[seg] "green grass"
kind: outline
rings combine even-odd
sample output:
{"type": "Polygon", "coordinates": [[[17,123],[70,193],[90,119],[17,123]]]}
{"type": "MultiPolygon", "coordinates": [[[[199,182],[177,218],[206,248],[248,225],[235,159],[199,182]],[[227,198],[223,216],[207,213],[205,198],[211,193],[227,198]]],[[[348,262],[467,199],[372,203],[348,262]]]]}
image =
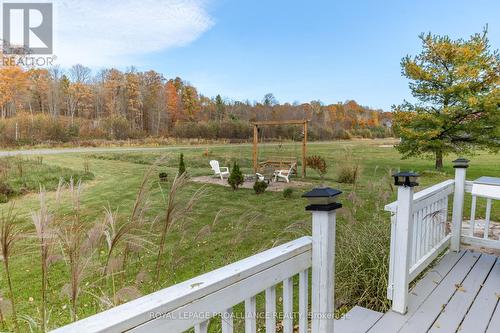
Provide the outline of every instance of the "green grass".
{"type": "MultiPolygon", "coordinates": [[[[448,156],[442,173],[432,172],[433,161],[416,159],[402,160],[394,149],[386,145],[394,142],[389,140],[361,140],[313,143],[308,145],[308,153],[319,155],[327,159],[328,171],[323,180],[310,169],[306,180],[315,185],[324,184],[345,191],[340,200],[345,206],[339,213],[337,225],[336,286],[336,304],[342,309],[358,304],[377,310],[387,310],[386,294],[390,230],[389,215],[383,211],[383,206],[396,198],[391,190],[389,172],[398,168],[412,170],[422,173],[420,189],[454,176],[450,161],[456,156],[448,156]],[[336,182],[339,168],[345,161],[345,150],[350,150],[361,166],[360,179],[356,187],[336,182]]],[[[143,294],[166,287],[249,256],[272,246],[307,233],[310,223],[310,214],[304,210],[306,203],[301,196],[303,190],[295,190],[291,198],[284,198],[282,193],[268,192],[258,196],[251,190],[241,189],[234,192],[229,188],[209,184],[205,198],[196,204],[194,212],[183,231],[174,231],[167,239],[166,264],[159,281],[141,284],[139,288],[143,294]],[[210,233],[196,238],[199,231],[206,225],[211,224],[219,209],[223,209],[218,222],[210,233]],[[183,233],[186,237],[180,244],[183,233]]],[[[159,167],[160,171],[167,172],[171,180],[177,171],[179,153],[183,152],[188,173],[193,176],[210,174],[209,159],[218,159],[222,166],[229,166],[237,160],[245,173],[251,173],[251,145],[220,145],[207,147],[171,148],[163,152],[47,155],[43,163],[51,167],[80,171],[85,160],[89,160],[93,181],[84,183],[82,198],[82,223],[89,224],[103,218],[103,208],[109,205],[124,217],[129,214],[144,173],[159,156],[165,155],[166,159],[159,167]]],[[[15,249],[11,265],[18,313],[38,320],[40,300],[40,265],[34,239],[26,238],[15,249]]],[[[70,322],[69,301],[61,296],[61,287],[69,281],[67,268],[61,261],[50,267],[49,280],[50,327],[57,327],[70,322]]],[[[132,256],[126,274],[115,279],[117,288],[134,284],[137,273],[144,270],[154,276],[155,254],[143,252],[132,256]]],[[[498,176],[499,156],[480,153],[472,158],[467,178],[474,179],[483,175],[498,176]]],[[[32,230],[29,214],[38,208],[37,195],[29,194],[17,199],[16,208],[20,223],[27,231],[32,230]]],[[[78,317],[82,318],[102,310],[101,302],[88,293],[101,294],[101,289],[88,288],[81,296],[78,317]]],[[[271,144],[263,146],[259,153],[261,160],[271,155],[288,157],[301,154],[295,143],[280,147],[271,144]]],[[[164,205],[156,173],[149,216],[162,216],[164,205]]],[[[203,185],[190,183],[182,194],[186,199],[203,185]]],[[[97,283],[105,294],[112,294],[111,284],[97,283]]],[[[494,206],[492,219],[499,220],[500,214],[494,206]]],[[[54,193],[48,193],[49,206],[54,204],[54,193]]],[[[6,289],[5,279],[1,279],[0,285],[4,294],[6,289]]],[[[66,197],[62,206],[68,211],[69,201],[66,197]]],[[[97,253],[95,261],[102,262],[102,254],[97,253]]],[[[263,304],[261,295],[258,299],[259,310],[263,304]]],[[[480,207],[478,213],[483,215],[484,209],[480,207]]],[[[6,209],[7,205],[0,205],[0,210],[6,209]]],[[[464,212],[467,217],[470,209],[466,208],[464,212]]]]}
{"type": "Polygon", "coordinates": [[[8,199],[27,193],[38,192],[41,186],[48,191],[52,191],[56,189],[61,179],[68,183],[71,178],[85,181],[92,180],[95,176],[90,172],[86,172],[81,165],[81,170],[68,168],[63,166],[54,165],[50,165],[44,162],[42,157],[33,158],[13,157],[0,158],[0,182],[7,184],[12,189],[13,193],[8,196],[8,199]]]}

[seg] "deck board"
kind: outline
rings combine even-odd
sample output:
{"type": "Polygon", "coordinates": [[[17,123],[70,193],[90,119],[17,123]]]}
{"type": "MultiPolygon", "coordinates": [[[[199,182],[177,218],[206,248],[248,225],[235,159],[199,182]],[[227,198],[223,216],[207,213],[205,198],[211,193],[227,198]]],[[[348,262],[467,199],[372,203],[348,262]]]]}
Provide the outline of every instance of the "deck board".
{"type": "MultiPolygon", "coordinates": [[[[407,314],[403,315],[390,311],[384,314],[367,332],[373,333],[500,333],[500,257],[469,250],[464,250],[457,253],[448,251],[421,279],[410,292],[407,314]]],[[[357,329],[348,332],[363,332],[362,328],[367,325],[358,325],[357,329]]],[[[344,332],[343,327],[336,325],[337,331],[344,332]]],[[[357,320],[352,320],[351,324],[357,320]]]]}
{"type": "Polygon", "coordinates": [[[498,303],[495,311],[488,326],[486,333],[498,333],[500,330],[500,305],[499,307],[498,303]]]}
{"type": "Polygon", "coordinates": [[[462,284],[469,272],[476,263],[480,256],[480,254],[467,251],[463,257],[458,262],[444,279],[439,284],[431,294],[422,304],[416,312],[403,326],[400,331],[403,333],[418,333],[427,332],[431,327],[443,308],[448,302],[454,294],[456,290],[456,285],[462,284]]]}
{"type": "Polygon", "coordinates": [[[357,306],[354,306],[342,319],[336,320],[334,325],[336,332],[347,333],[364,333],[371,327],[381,318],[383,314],[372,310],[357,306]]]}
{"type": "Polygon", "coordinates": [[[464,255],[466,251],[461,251],[459,252],[449,252],[421,279],[410,292],[408,306],[408,310],[406,315],[401,315],[392,311],[388,311],[369,331],[371,333],[383,333],[398,332],[399,330],[413,314],[417,311],[419,307],[451,270],[464,255]]]}
{"type": "MultiPolygon", "coordinates": [[[[460,327],[460,333],[466,333],[485,332],[488,324],[495,310],[495,308],[498,302],[498,295],[500,295],[500,259],[497,260],[488,277],[481,289],[469,311],[466,315],[460,327]]],[[[500,332],[500,327],[496,330],[500,332]]]]}
{"type": "Polygon", "coordinates": [[[458,285],[451,299],[436,320],[429,331],[431,333],[447,332],[454,333],[460,325],[464,317],[474,301],[483,284],[488,276],[492,267],[495,263],[497,257],[485,254],[482,254],[461,285],[458,285]]]}

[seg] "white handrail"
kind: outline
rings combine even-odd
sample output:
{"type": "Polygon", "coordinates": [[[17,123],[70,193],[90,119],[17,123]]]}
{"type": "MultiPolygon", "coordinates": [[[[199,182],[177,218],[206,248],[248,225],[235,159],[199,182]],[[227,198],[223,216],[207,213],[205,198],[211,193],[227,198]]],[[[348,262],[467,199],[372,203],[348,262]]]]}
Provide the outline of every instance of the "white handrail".
{"type": "MultiPolygon", "coordinates": [[[[54,333],[84,332],[88,333],[107,332],[182,332],[196,325],[198,331],[204,331],[205,323],[210,317],[224,312],[231,307],[244,301],[252,299],[258,293],[300,273],[304,276],[303,272],[308,270],[311,266],[312,241],[310,237],[303,237],[295,240],[186,281],[108,310],[55,330],[54,333]],[[196,316],[185,316],[186,313],[205,314],[207,318],[196,316]]],[[[308,292],[301,291],[304,296],[308,292]]]]}
{"type": "MultiPolygon", "coordinates": [[[[391,244],[389,266],[389,274],[387,295],[388,299],[394,299],[395,290],[397,287],[395,284],[396,276],[407,275],[407,283],[409,283],[431,263],[450,243],[451,236],[447,231],[446,225],[448,212],[448,196],[454,192],[454,180],[447,180],[415,193],[412,198],[411,203],[410,221],[407,232],[410,236],[408,243],[405,247],[408,254],[408,272],[401,272],[396,268],[397,258],[397,253],[396,246],[398,237],[406,237],[401,232],[397,233],[398,200],[385,206],[385,210],[391,212],[391,244]]],[[[406,294],[405,290],[398,290],[398,295],[406,294]]],[[[403,306],[398,311],[403,311],[403,306]]],[[[406,257],[406,253],[401,255],[406,257]]]]}
{"type": "MultiPolygon", "coordinates": [[[[422,201],[444,190],[448,190],[453,192],[454,188],[454,179],[449,179],[437,184],[433,185],[418,192],[414,196],[414,204],[416,204],[420,201],[422,201]]],[[[397,210],[397,200],[384,206],[384,210],[395,213],[397,210]]]]}
{"type": "Polygon", "coordinates": [[[496,199],[487,196],[477,195],[473,193],[473,189],[474,181],[465,181],[465,193],[471,193],[472,197],[471,204],[471,209],[469,223],[469,229],[468,233],[461,232],[461,241],[467,244],[482,247],[486,247],[494,249],[500,249],[500,239],[492,239],[490,236],[490,225],[492,206],[492,200],[496,199]],[[483,233],[482,237],[475,236],[476,226],[477,223],[476,218],[477,201],[481,199],[486,200],[486,207],[484,223],[483,228],[483,233]]]}

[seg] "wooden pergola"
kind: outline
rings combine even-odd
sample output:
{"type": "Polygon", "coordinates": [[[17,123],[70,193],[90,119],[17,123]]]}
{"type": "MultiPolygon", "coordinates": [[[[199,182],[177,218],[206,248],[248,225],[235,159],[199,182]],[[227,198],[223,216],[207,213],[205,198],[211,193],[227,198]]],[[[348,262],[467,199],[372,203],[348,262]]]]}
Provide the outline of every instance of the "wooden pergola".
{"type": "Polygon", "coordinates": [[[291,120],[279,121],[275,120],[254,122],[252,123],[254,127],[253,132],[253,162],[254,172],[258,172],[258,162],[257,158],[258,146],[258,132],[259,127],[266,126],[289,125],[303,125],[302,155],[302,177],[306,177],[306,167],[307,145],[307,128],[309,120],[304,119],[302,120],[291,120]]]}

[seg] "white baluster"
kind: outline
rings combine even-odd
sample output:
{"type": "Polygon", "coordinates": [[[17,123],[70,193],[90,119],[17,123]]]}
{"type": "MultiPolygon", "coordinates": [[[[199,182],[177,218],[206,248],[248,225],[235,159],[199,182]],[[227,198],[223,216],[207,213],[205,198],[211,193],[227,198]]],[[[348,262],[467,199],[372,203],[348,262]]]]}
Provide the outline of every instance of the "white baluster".
{"type": "Polygon", "coordinates": [[[308,331],[308,274],[308,270],[303,270],[299,275],[299,333],[307,333],[308,331]]]}
{"type": "Polygon", "coordinates": [[[471,207],[470,226],[470,236],[474,236],[475,226],[475,215],[477,202],[477,198],[474,194],[472,197],[471,207]]]}
{"type": "Polygon", "coordinates": [[[196,325],[195,326],[195,333],[206,333],[208,332],[208,328],[209,320],[205,321],[196,325]]]}
{"type": "Polygon", "coordinates": [[[222,325],[222,333],[233,333],[233,321],[232,308],[230,308],[223,312],[221,316],[222,325]]]}
{"type": "Polygon", "coordinates": [[[492,199],[488,198],[487,197],[486,208],[485,224],[484,229],[484,239],[488,239],[489,235],[489,231],[490,221],[491,211],[492,199]]]}
{"type": "Polygon", "coordinates": [[[273,286],[271,287],[266,289],[265,295],[266,303],[266,333],[275,333],[276,331],[276,288],[277,287],[273,286]]]}
{"type": "Polygon", "coordinates": [[[256,298],[255,296],[245,300],[245,333],[256,333],[256,298]]]}
{"type": "Polygon", "coordinates": [[[417,260],[418,260],[422,257],[423,247],[423,227],[422,209],[421,209],[416,212],[417,218],[416,224],[417,230],[417,260]]]}
{"type": "Polygon", "coordinates": [[[293,277],[283,280],[283,333],[293,333],[293,277]]]}
{"type": "Polygon", "coordinates": [[[419,259],[419,255],[417,249],[417,244],[419,240],[419,235],[417,234],[418,218],[418,212],[414,212],[412,215],[413,221],[413,234],[411,247],[411,251],[412,251],[411,255],[412,261],[411,259],[410,267],[414,265],[418,260],[419,259]]]}
{"type": "Polygon", "coordinates": [[[387,292],[387,298],[391,300],[392,300],[393,296],[393,290],[394,272],[395,254],[393,250],[395,245],[396,229],[396,213],[392,212],[391,213],[391,231],[390,246],[391,252],[390,250],[389,269],[388,285],[387,292]]]}

